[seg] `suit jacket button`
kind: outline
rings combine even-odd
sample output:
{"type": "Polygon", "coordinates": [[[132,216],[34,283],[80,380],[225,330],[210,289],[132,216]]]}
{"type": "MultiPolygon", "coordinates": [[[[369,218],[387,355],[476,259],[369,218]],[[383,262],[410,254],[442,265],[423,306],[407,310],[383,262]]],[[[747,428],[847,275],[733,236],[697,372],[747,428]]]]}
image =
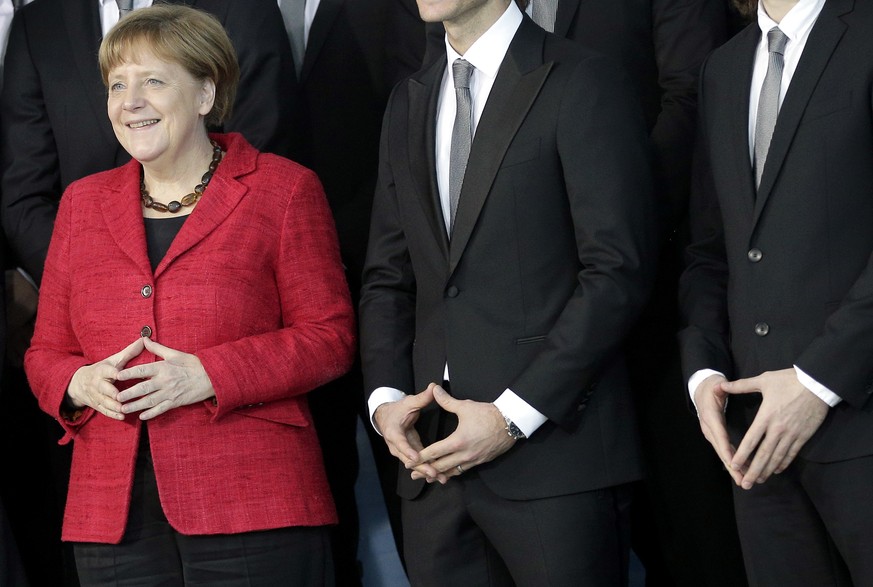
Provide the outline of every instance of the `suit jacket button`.
{"type": "Polygon", "coordinates": [[[152,335],[152,330],[150,326],[147,325],[142,327],[140,334],[143,337],[151,337],[152,335]]]}
{"type": "Polygon", "coordinates": [[[753,248],[748,251],[747,255],[749,260],[753,263],[757,263],[762,260],[763,255],[762,251],[757,248],[753,248]]]}
{"type": "Polygon", "coordinates": [[[577,411],[580,412],[584,411],[586,408],[586,404],[582,403],[577,406],[577,411]]]}
{"type": "Polygon", "coordinates": [[[764,322],[755,324],[755,334],[761,337],[768,335],[770,328],[768,324],[764,322]]]}
{"type": "Polygon", "coordinates": [[[455,286],[450,286],[446,291],[447,296],[451,298],[456,298],[459,294],[459,289],[455,286]]]}
{"type": "Polygon", "coordinates": [[[141,294],[143,298],[149,298],[152,294],[152,288],[150,285],[146,284],[141,289],[141,294]]]}

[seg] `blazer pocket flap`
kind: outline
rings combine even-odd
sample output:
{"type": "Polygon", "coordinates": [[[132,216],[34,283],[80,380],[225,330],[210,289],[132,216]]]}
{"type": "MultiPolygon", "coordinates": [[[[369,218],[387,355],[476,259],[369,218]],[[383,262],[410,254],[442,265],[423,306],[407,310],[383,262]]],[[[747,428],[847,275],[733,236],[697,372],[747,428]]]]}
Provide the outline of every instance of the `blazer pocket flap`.
{"type": "Polygon", "coordinates": [[[305,398],[294,398],[290,399],[264,403],[258,403],[240,407],[234,410],[236,414],[259,419],[266,420],[286,425],[301,427],[309,426],[310,422],[307,414],[302,407],[300,402],[305,400],[305,398]]]}
{"type": "Polygon", "coordinates": [[[849,90],[825,96],[814,97],[810,101],[806,109],[804,117],[806,121],[814,120],[834,113],[849,108],[852,102],[852,91],[849,90]]]}
{"type": "Polygon", "coordinates": [[[501,167],[505,168],[516,165],[538,158],[540,151],[540,139],[536,139],[520,143],[512,143],[505,154],[501,167]]]}
{"type": "Polygon", "coordinates": [[[524,337],[516,339],[516,345],[522,345],[540,342],[545,341],[546,337],[545,335],[534,336],[524,337]]]}

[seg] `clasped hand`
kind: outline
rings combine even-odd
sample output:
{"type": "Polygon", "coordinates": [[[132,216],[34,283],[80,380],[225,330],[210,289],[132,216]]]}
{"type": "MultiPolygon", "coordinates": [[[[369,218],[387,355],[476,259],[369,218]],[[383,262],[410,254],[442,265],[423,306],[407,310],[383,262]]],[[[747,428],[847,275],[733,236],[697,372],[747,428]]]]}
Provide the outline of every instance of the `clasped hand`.
{"type": "Polygon", "coordinates": [[[719,375],[712,375],[701,383],[695,396],[701,428],[706,438],[712,445],[736,484],[744,489],[751,489],[755,483],[764,483],[771,475],[783,472],[791,463],[804,445],[818,429],[827,415],[829,406],[800,383],[793,368],[767,372],[755,377],[730,381],[719,375]],[[725,423],[724,408],[729,394],[761,393],[762,402],[752,423],[737,449],[730,443],[725,423]]]}
{"type": "Polygon", "coordinates": [[[511,448],[516,441],[506,433],[504,417],[492,403],[454,399],[439,385],[432,383],[423,392],[380,405],[374,414],[374,419],[392,455],[398,458],[411,473],[412,479],[425,479],[429,482],[437,481],[443,484],[450,478],[481,464],[491,461],[511,448]],[[445,439],[424,447],[414,426],[418,419],[420,410],[435,401],[441,409],[454,413],[458,419],[457,429],[445,439]]]}
{"type": "Polygon", "coordinates": [[[123,420],[127,414],[138,412],[140,420],[149,420],[171,409],[205,400],[215,395],[212,385],[200,361],[195,355],[175,350],[145,338],[138,338],[124,349],[97,363],[80,367],[72,377],[68,390],[69,397],[76,407],[88,406],[113,419],[123,420]],[[141,354],[144,349],[164,360],[126,368],[127,363],[141,354]],[[118,391],[116,381],[143,380],[123,391],[118,391]]]}

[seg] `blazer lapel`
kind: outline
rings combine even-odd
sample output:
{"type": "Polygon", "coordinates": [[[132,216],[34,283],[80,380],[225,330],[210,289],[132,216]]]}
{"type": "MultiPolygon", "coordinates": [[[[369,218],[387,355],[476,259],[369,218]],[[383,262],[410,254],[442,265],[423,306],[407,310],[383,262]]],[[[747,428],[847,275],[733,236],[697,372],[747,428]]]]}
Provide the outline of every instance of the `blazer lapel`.
{"type": "Polygon", "coordinates": [[[106,94],[96,59],[102,36],[102,31],[96,2],[92,0],[65,0],[61,5],[64,15],[65,32],[69,39],[71,51],[84,87],[89,107],[94,111],[101,130],[112,145],[117,141],[108,118],[106,107],[106,94]]]}
{"type": "Polygon", "coordinates": [[[156,278],[177,258],[206,238],[219,225],[228,218],[249,189],[236,178],[251,172],[256,166],[256,151],[250,147],[241,149],[225,144],[226,154],[202,199],[186,221],[171,245],[164,258],[160,262],[155,271],[156,278]]]}
{"type": "Polygon", "coordinates": [[[542,55],[545,33],[526,16],[516,34],[502,63],[483,112],[474,137],[459,200],[450,247],[449,272],[454,271],[469,240],[507,149],[537,96],[553,64],[542,62],[542,55]]]}
{"type": "Polygon", "coordinates": [[[778,116],[756,200],[754,221],[757,222],[775,183],[809,100],[830,58],[847,27],[839,16],[850,10],[852,0],[833,0],[826,3],[812,30],[785,97],[778,116]]]}
{"type": "Polygon", "coordinates": [[[409,79],[407,83],[409,105],[408,138],[409,167],[417,192],[418,198],[441,250],[447,258],[449,246],[446,226],[442,211],[436,175],[435,149],[436,115],[440,87],[446,64],[446,57],[444,51],[442,57],[436,60],[418,76],[409,79]]]}
{"type": "Polygon", "coordinates": [[[151,275],[151,267],[148,259],[144,225],[140,200],[140,165],[134,159],[117,170],[105,188],[106,194],[101,204],[102,214],[108,231],[112,236],[120,250],[130,258],[143,273],[151,275]]]}
{"type": "Polygon", "coordinates": [[[578,10],[582,0],[559,0],[556,15],[554,33],[562,37],[567,37],[571,25],[574,21],[578,10]]]}
{"type": "Polygon", "coordinates": [[[310,31],[306,46],[302,68],[301,77],[301,83],[307,78],[312,69],[314,63],[329,34],[332,26],[343,4],[344,0],[320,0],[310,31]]]}

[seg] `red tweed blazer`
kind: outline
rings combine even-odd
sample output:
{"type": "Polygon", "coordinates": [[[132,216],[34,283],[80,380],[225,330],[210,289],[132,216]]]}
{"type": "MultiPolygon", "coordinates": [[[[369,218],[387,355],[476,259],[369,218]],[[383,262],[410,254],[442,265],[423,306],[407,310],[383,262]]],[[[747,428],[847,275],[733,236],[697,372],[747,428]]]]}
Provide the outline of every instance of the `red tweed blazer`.
{"type": "MultiPolygon", "coordinates": [[[[199,356],[214,386],[216,399],[178,408],[147,422],[161,504],[172,527],[184,534],[234,533],[296,525],[324,525],[337,521],[305,393],[347,371],[353,359],[354,316],[340,258],[334,223],[319,181],[312,171],[277,156],[258,152],[238,134],[213,135],[227,152],[202,200],[183,226],[156,271],[150,270],[139,197],[140,166],[135,162],[73,182],[62,196],[41,287],[35,334],[25,359],[26,374],[42,409],[57,419],[67,432],[61,442],[73,441],[73,463],[63,527],[63,540],[117,543],[122,539],[128,514],[141,423],[134,414],[118,422],[89,409],[75,424],[61,418],[60,407],[69,381],[78,367],[104,359],[133,341],[149,325],[154,341],[199,356]]],[[[157,360],[146,351],[130,365],[157,360]]]]}

